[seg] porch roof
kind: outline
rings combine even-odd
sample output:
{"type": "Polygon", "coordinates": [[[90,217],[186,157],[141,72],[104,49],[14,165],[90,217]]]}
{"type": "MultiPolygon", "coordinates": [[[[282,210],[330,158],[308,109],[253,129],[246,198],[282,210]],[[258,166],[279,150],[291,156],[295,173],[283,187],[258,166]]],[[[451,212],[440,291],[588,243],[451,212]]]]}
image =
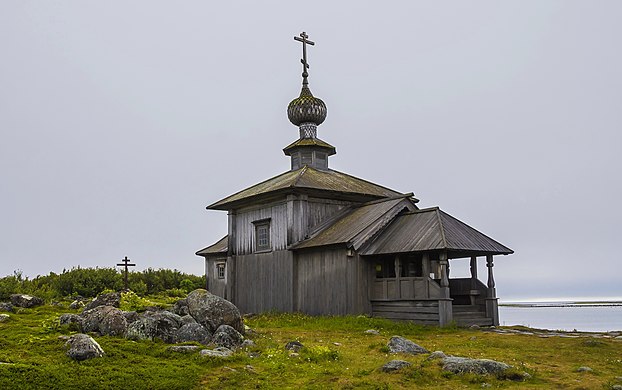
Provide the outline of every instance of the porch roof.
{"type": "Polygon", "coordinates": [[[226,255],[228,251],[228,235],[211,245],[196,252],[195,254],[199,256],[208,257],[214,257],[219,256],[226,255]]]}
{"type": "Polygon", "coordinates": [[[436,207],[401,214],[369,244],[358,252],[362,255],[369,255],[444,250],[461,254],[512,254],[512,250],[448,214],[436,207]]]}

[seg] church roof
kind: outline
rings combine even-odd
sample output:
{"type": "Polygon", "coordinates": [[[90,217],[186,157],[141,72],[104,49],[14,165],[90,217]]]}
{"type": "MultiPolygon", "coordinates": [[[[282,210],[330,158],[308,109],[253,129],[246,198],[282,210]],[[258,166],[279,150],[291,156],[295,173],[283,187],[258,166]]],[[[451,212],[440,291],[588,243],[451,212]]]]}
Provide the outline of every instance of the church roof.
{"type": "Polygon", "coordinates": [[[512,250],[448,214],[436,207],[425,209],[401,214],[368,245],[359,254],[364,255],[430,251],[435,250],[444,250],[463,255],[470,254],[512,254],[512,250]]]}
{"type": "Polygon", "coordinates": [[[228,235],[211,245],[196,252],[196,255],[206,257],[218,256],[222,255],[226,255],[228,251],[228,235]]]}
{"type": "Polygon", "coordinates": [[[343,214],[339,215],[323,224],[316,229],[316,233],[312,234],[310,238],[292,246],[291,249],[299,249],[322,246],[340,244],[346,244],[357,249],[376,233],[383,228],[399,213],[405,210],[417,209],[413,202],[407,199],[413,194],[406,194],[399,197],[397,197],[375,201],[356,207],[349,209],[343,214]]]}
{"type": "Polygon", "coordinates": [[[399,196],[404,195],[398,192],[353,176],[333,170],[319,170],[306,166],[299,169],[286,172],[234,194],[208,206],[208,209],[226,210],[254,198],[265,197],[279,193],[292,192],[297,189],[303,189],[347,195],[361,195],[368,198],[368,200],[399,196]]]}

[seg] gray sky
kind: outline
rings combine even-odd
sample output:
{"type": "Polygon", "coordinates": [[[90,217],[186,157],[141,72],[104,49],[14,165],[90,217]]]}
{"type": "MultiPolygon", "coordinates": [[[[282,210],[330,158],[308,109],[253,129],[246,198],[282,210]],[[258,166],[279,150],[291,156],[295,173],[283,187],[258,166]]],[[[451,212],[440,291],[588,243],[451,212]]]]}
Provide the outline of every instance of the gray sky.
{"type": "MultiPolygon", "coordinates": [[[[618,242],[622,217],[621,149],[622,97],[622,56],[620,52],[622,1],[337,2],[72,1],[50,2],[0,1],[0,276],[21,268],[29,277],[73,267],[112,266],[126,255],[142,267],[168,267],[201,275],[204,266],[194,252],[226,234],[226,213],[205,210],[206,205],[290,168],[281,149],[298,137],[298,130],[287,121],[286,106],[300,91],[300,46],[292,38],[304,29],[317,44],[309,50],[310,88],[327,103],[328,116],[317,135],[338,148],[330,167],[405,192],[414,191],[422,207],[437,206],[517,251],[514,255],[496,259],[495,273],[500,297],[507,299],[538,296],[621,296],[618,242]]],[[[451,273],[466,273],[466,267],[455,264],[451,273]]]]}

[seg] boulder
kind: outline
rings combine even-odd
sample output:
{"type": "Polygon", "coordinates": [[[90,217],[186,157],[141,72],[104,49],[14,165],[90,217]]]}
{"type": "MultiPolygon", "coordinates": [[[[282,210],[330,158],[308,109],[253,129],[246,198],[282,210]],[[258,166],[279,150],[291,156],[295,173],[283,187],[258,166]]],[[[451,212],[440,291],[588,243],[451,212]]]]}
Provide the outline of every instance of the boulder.
{"type": "Polygon", "coordinates": [[[123,314],[128,324],[128,325],[136,321],[140,318],[140,315],[135,311],[130,311],[128,312],[124,311],[123,314]]]}
{"type": "Polygon", "coordinates": [[[167,343],[175,343],[175,336],[180,326],[174,314],[169,312],[145,312],[141,318],[136,321],[131,323],[127,328],[126,337],[133,340],[150,340],[159,339],[167,343]]]}
{"type": "Polygon", "coordinates": [[[582,366],[577,369],[577,372],[591,372],[594,370],[591,368],[586,366],[582,366]]]}
{"type": "Polygon", "coordinates": [[[185,316],[189,314],[187,299],[183,298],[185,299],[181,299],[176,302],[175,303],[173,307],[173,313],[177,314],[181,316],[185,316]]]}
{"type": "Polygon", "coordinates": [[[25,294],[12,294],[10,297],[11,305],[24,308],[29,308],[42,305],[44,304],[44,300],[40,298],[33,296],[25,294]]]}
{"type": "Polygon", "coordinates": [[[201,325],[196,322],[192,323],[186,324],[180,327],[175,334],[175,342],[179,343],[184,342],[188,342],[193,341],[198,342],[202,344],[208,344],[211,339],[211,335],[207,329],[201,325]]]}
{"type": "Polygon", "coordinates": [[[128,325],[124,312],[116,308],[112,308],[112,310],[109,310],[105,316],[104,316],[99,324],[99,332],[101,335],[116,336],[122,336],[126,333],[128,325]]]}
{"type": "Polygon", "coordinates": [[[186,299],[189,313],[197,322],[206,327],[209,331],[214,332],[222,325],[228,325],[232,327],[241,334],[244,334],[244,327],[241,315],[237,307],[230,302],[203,289],[198,289],[191,292],[186,299]]]}
{"type": "Polygon", "coordinates": [[[295,352],[299,352],[304,346],[303,344],[298,341],[289,341],[291,342],[287,342],[285,346],[285,349],[288,350],[295,352]]]}
{"type": "Polygon", "coordinates": [[[114,310],[119,310],[112,306],[105,305],[103,306],[98,306],[94,308],[83,311],[81,315],[82,321],[82,330],[84,333],[95,332],[99,332],[100,326],[101,321],[108,315],[108,313],[114,310]]]}
{"type": "Polygon", "coordinates": [[[187,324],[196,323],[198,322],[193,318],[193,317],[188,314],[181,317],[181,324],[182,326],[187,324]]]}
{"type": "Polygon", "coordinates": [[[232,327],[228,325],[220,325],[212,337],[212,342],[220,347],[224,347],[230,349],[234,349],[240,346],[244,342],[244,337],[237,330],[232,327]]]}
{"type": "Polygon", "coordinates": [[[410,365],[412,364],[408,362],[403,360],[392,360],[381,367],[382,372],[392,372],[400,370],[406,367],[412,366],[410,365]]]}
{"type": "Polygon", "coordinates": [[[444,352],[440,351],[434,351],[425,359],[428,360],[433,360],[446,358],[447,356],[444,352]]]}
{"type": "Polygon", "coordinates": [[[245,339],[240,346],[240,348],[249,348],[254,347],[256,346],[255,342],[249,339],[245,339]]]}
{"type": "Polygon", "coordinates": [[[11,303],[7,302],[0,302],[0,311],[10,312],[14,312],[14,307],[11,303]]]}
{"type": "Polygon", "coordinates": [[[9,314],[3,314],[5,313],[1,314],[0,315],[0,323],[5,322],[8,320],[9,320],[10,316],[9,314]]]}
{"type": "Polygon", "coordinates": [[[206,357],[216,357],[225,358],[231,356],[234,352],[226,348],[220,347],[218,347],[213,350],[205,349],[200,351],[200,355],[206,357]]]}
{"type": "Polygon", "coordinates": [[[172,352],[177,352],[184,353],[193,352],[199,349],[199,347],[194,345],[180,345],[182,346],[176,345],[172,345],[174,346],[170,346],[166,349],[172,352]]]}
{"type": "Polygon", "coordinates": [[[76,310],[84,307],[85,305],[85,303],[81,300],[75,300],[69,305],[69,309],[76,310]]]}
{"type": "Polygon", "coordinates": [[[99,306],[110,306],[118,308],[120,307],[121,294],[118,292],[112,292],[110,293],[100,294],[88,304],[86,306],[84,310],[89,310],[95,308],[99,306]]]}
{"type": "Polygon", "coordinates": [[[429,351],[422,347],[407,339],[400,336],[392,336],[387,346],[391,353],[405,353],[414,355],[426,353],[429,353],[429,351]]]}
{"type": "Polygon", "coordinates": [[[69,348],[66,354],[71,358],[79,361],[104,356],[105,353],[98,343],[91,337],[85,334],[75,334],[69,338],[65,345],[65,346],[69,348]]]}
{"type": "Polygon", "coordinates": [[[475,359],[460,357],[449,356],[442,359],[443,370],[458,374],[466,373],[483,374],[495,374],[500,373],[512,367],[504,363],[486,359],[475,359]]]}
{"type": "Polygon", "coordinates": [[[366,334],[374,335],[378,335],[381,333],[377,330],[373,329],[369,329],[364,332],[366,334]]]}
{"type": "Polygon", "coordinates": [[[59,321],[60,325],[67,325],[71,331],[72,330],[82,331],[82,318],[80,315],[74,314],[63,314],[59,317],[59,321]]]}

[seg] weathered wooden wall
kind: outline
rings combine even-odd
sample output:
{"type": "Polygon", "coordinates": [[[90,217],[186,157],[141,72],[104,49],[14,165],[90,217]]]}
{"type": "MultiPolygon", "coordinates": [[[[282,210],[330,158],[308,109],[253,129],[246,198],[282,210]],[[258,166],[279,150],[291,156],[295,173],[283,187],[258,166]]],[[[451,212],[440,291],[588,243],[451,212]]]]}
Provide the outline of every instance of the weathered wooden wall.
{"type": "Polygon", "coordinates": [[[379,317],[400,320],[407,320],[427,325],[439,325],[439,304],[437,300],[397,300],[395,301],[372,301],[373,310],[371,314],[375,317],[379,317]]]}
{"type": "Polygon", "coordinates": [[[244,313],[256,313],[270,311],[278,311],[289,312],[293,311],[293,254],[289,250],[235,256],[235,274],[236,282],[233,294],[233,303],[244,313]]]}
{"type": "Polygon", "coordinates": [[[236,212],[234,216],[235,220],[234,250],[234,254],[239,255],[252,254],[255,250],[255,226],[253,222],[270,218],[270,243],[273,251],[284,250],[287,246],[287,209],[286,202],[283,202],[271,204],[261,208],[243,209],[236,212]]]}
{"type": "Polygon", "coordinates": [[[338,213],[346,207],[350,206],[353,202],[314,198],[309,198],[308,203],[308,225],[311,229],[338,213]]]}
{"type": "Polygon", "coordinates": [[[220,263],[224,263],[226,261],[226,257],[224,258],[206,258],[206,270],[207,276],[208,290],[213,294],[221,297],[226,298],[225,294],[225,290],[227,273],[225,271],[225,279],[219,279],[218,276],[216,264],[220,263]]]}
{"type": "Polygon", "coordinates": [[[369,298],[369,276],[371,269],[370,264],[357,256],[347,257],[345,248],[339,248],[331,249],[323,247],[317,249],[297,252],[296,265],[295,306],[296,310],[314,315],[371,314],[371,308],[369,298]]]}

